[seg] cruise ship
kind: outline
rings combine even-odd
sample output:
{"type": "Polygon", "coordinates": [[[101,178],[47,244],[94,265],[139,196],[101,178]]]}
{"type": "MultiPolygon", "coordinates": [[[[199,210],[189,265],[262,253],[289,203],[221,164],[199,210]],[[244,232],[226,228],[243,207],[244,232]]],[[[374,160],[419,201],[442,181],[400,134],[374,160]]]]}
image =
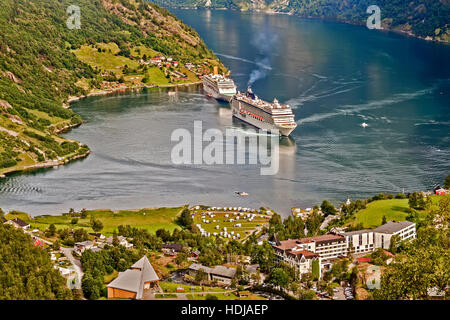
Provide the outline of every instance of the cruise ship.
{"type": "Polygon", "coordinates": [[[237,92],[235,83],[232,79],[225,76],[218,74],[216,70],[214,74],[205,75],[202,80],[203,82],[203,86],[205,94],[218,100],[230,102],[232,98],[237,92]]]}
{"type": "Polygon", "coordinates": [[[252,91],[249,87],[246,93],[238,93],[232,98],[231,103],[232,113],[234,117],[258,128],[270,132],[275,129],[279,130],[280,135],[289,136],[297,126],[294,115],[290,106],[281,104],[275,99],[273,103],[272,103],[259,99],[252,91]]]}

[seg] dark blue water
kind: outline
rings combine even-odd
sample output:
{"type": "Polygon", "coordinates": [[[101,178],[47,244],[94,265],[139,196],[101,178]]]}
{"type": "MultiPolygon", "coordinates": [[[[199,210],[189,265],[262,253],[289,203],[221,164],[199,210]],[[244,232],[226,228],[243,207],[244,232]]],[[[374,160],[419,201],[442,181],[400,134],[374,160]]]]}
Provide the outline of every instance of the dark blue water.
{"type": "Polygon", "coordinates": [[[298,125],[290,140],[283,139],[280,151],[280,172],[274,176],[261,176],[258,166],[175,166],[170,159],[172,130],[183,128],[193,131],[194,120],[203,120],[203,129],[235,127],[228,108],[204,97],[196,87],[169,97],[166,90],[150,90],[137,94],[87,99],[72,106],[88,122],[66,136],[87,143],[93,151],[89,158],[60,168],[9,177],[0,183],[0,207],[27,211],[35,214],[63,212],[69,208],[111,208],[118,209],[204,203],[212,205],[271,207],[287,216],[293,206],[311,206],[327,198],[338,203],[348,198],[366,197],[381,192],[398,192],[428,189],[442,182],[450,170],[450,46],[432,43],[387,32],[369,30],[363,27],[286,16],[228,11],[192,11],[176,10],[176,15],[195,28],[205,41],[229,68],[240,90],[244,90],[250,82],[257,95],[268,100],[276,98],[293,106],[298,125]],[[236,190],[249,192],[250,196],[243,199],[234,194],[236,190]],[[367,128],[360,127],[363,122],[368,124],[367,128]]]}

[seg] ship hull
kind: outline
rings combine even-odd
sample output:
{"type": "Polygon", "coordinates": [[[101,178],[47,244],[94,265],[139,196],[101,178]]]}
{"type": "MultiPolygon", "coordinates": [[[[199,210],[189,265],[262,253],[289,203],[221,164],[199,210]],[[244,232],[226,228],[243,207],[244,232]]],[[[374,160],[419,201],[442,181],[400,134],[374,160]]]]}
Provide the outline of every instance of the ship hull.
{"type": "Polygon", "coordinates": [[[232,100],[233,96],[234,95],[226,95],[222,94],[215,88],[211,86],[208,82],[204,81],[203,82],[203,87],[204,93],[208,96],[213,98],[219,101],[228,102],[228,103],[232,100]]]}
{"type": "Polygon", "coordinates": [[[231,103],[233,117],[258,129],[266,131],[269,133],[276,133],[276,130],[278,130],[278,134],[287,137],[294,131],[296,127],[289,127],[287,128],[275,125],[275,124],[268,122],[261,121],[254,118],[246,115],[240,112],[238,104],[240,103],[233,99],[231,103]]]}

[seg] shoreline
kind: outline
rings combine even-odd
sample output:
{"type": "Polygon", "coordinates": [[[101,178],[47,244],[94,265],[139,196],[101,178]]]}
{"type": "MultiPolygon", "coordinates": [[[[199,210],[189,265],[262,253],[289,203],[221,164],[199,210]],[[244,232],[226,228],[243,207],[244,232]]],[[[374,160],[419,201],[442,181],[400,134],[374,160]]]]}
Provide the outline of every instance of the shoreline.
{"type": "Polygon", "coordinates": [[[55,168],[69,163],[81,159],[85,158],[92,152],[89,150],[85,152],[85,153],[71,157],[69,156],[63,159],[57,160],[49,160],[42,162],[37,163],[32,165],[26,166],[6,168],[4,172],[0,174],[0,178],[6,178],[9,174],[20,173],[28,172],[40,169],[51,168],[55,168]]]}
{"type": "MultiPolygon", "coordinates": [[[[269,9],[257,9],[241,10],[226,8],[218,8],[196,7],[165,7],[168,8],[183,10],[213,10],[222,11],[227,10],[241,12],[248,12],[261,13],[271,15],[282,15],[293,16],[302,19],[313,20],[328,21],[342,23],[357,26],[365,26],[359,23],[345,20],[320,17],[303,16],[290,12],[282,12],[269,9]]],[[[432,38],[430,36],[424,37],[415,34],[410,31],[388,28],[382,28],[377,31],[391,32],[399,34],[406,37],[410,37],[422,40],[424,41],[450,45],[450,41],[432,38]]]]}
{"type": "MultiPolygon", "coordinates": [[[[200,81],[185,83],[178,84],[162,85],[150,85],[130,86],[110,89],[106,89],[89,93],[85,95],[79,96],[70,96],[66,102],[62,104],[64,108],[71,108],[70,103],[77,102],[83,99],[91,97],[100,96],[105,96],[111,94],[124,92],[131,91],[139,91],[144,89],[161,88],[165,88],[186,87],[193,86],[202,84],[201,79],[200,81]]],[[[81,125],[81,124],[71,126],[74,127],[81,125]]],[[[71,127],[70,126],[65,126],[67,127],[71,127]]]]}
{"type": "MultiPolygon", "coordinates": [[[[144,89],[161,88],[165,88],[186,87],[203,84],[201,80],[199,81],[179,84],[163,85],[152,85],[130,86],[118,88],[101,90],[102,91],[91,92],[86,95],[69,97],[67,101],[61,106],[66,109],[71,107],[70,104],[86,98],[98,96],[104,96],[115,93],[131,91],[139,91],[144,89]]],[[[16,166],[4,169],[0,174],[0,179],[5,178],[9,175],[14,173],[29,172],[35,170],[47,168],[58,167],[80,159],[87,158],[92,151],[89,150],[83,154],[75,156],[68,159],[69,157],[59,160],[49,160],[31,165],[27,166],[16,166]]],[[[82,125],[83,121],[82,122],[68,125],[62,128],[53,130],[55,134],[60,134],[82,125]]]]}

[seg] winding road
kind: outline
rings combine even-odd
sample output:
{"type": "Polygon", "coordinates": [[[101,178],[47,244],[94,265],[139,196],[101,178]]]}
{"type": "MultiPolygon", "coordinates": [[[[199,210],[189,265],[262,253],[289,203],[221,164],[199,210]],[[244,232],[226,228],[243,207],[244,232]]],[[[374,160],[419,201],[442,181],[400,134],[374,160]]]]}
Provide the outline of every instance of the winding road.
{"type": "Polygon", "coordinates": [[[81,281],[84,274],[82,270],[81,263],[79,260],[74,258],[72,253],[74,249],[72,248],[65,248],[61,247],[61,250],[64,254],[69,260],[72,264],[77,275],[75,284],[75,288],[77,289],[81,289],[81,281]]]}

